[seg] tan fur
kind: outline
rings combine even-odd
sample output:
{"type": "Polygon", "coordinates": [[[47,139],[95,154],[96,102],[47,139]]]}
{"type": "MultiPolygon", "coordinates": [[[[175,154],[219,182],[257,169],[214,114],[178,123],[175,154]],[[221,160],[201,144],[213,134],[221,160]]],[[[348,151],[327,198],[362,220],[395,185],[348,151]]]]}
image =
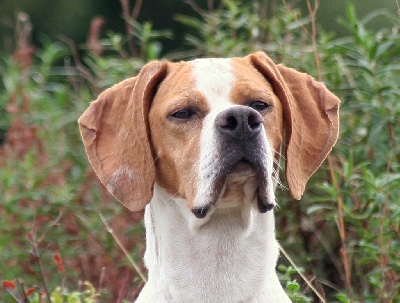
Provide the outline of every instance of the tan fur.
{"type": "Polygon", "coordinates": [[[200,92],[194,91],[194,80],[191,76],[191,67],[184,63],[168,63],[168,74],[159,87],[151,108],[149,115],[149,121],[153,148],[156,156],[155,163],[157,172],[156,179],[159,185],[165,189],[169,194],[192,201],[196,193],[196,187],[198,179],[196,172],[199,156],[199,140],[202,124],[201,119],[207,114],[208,110],[207,104],[200,92]],[[187,108],[189,106],[195,107],[202,114],[190,123],[177,123],[171,120],[168,116],[179,110],[187,108]]]}
{"type": "Polygon", "coordinates": [[[164,75],[166,67],[164,63],[152,62],[145,66],[137,77],[128,79],[110,88],[101,94],[96,101],[92,102],[90,106],[80,118],[79,123],[83,140],[90,163],[101,181],[113,195],[131,210],[142,210],[152,197],[155,172],[148,130],[148,112],[154,93],[154,89],[160,78],[164,75]]]}

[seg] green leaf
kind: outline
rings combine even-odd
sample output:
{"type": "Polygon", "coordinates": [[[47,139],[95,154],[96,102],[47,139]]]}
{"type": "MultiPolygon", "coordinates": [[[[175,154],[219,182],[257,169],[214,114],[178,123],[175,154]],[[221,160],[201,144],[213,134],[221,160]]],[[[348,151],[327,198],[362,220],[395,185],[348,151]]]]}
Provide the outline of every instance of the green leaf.
{"type": "Polygon", "coordinates": [[[299,290],[300,288],[300,286],[297,281],[288,281],[286,285],[286,287],[289,291],[294,292],[299,290]]]}
{"type": "Polygon", "coordinates": [[[59,288],[58,288],[52,292],[51,295],[51,299],[52,303],[63,303],[63,299],[59,288]]]}
{"type": "Polygon", "coordinates": [[[81,303],[80,295],[79,295],[75,293],[73,294],[71,294],[67,296],[67,302],[70,303],[81,303]]]}
{"type": "Polygon", "coordinates": [[[349,298],[349,297],[342,293],[339,293],[338,295],[337,293],[335,297],[342,303],[351,303],[350,299],[349,298]]]}

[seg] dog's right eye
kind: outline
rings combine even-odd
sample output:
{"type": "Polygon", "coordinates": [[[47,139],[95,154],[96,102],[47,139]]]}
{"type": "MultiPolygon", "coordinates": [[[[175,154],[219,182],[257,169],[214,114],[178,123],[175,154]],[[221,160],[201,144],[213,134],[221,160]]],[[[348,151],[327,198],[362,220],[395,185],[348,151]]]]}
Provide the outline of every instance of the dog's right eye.
{"type": "Polygon", "coordinates": [[[191,117],[195,115],[195,112],[189,109],[183,109],[171,114],[171,118],[172,117],[176,119],[183,120],[187,120],[191,118],[191,117]]]}
{"type": "Polygon", "coordinates": [[[250,103],[249,106],[257,111],[261,113],[265,112],[265,111],[271,106],[266,103],[261,101],[257,101],[250,103]]]}

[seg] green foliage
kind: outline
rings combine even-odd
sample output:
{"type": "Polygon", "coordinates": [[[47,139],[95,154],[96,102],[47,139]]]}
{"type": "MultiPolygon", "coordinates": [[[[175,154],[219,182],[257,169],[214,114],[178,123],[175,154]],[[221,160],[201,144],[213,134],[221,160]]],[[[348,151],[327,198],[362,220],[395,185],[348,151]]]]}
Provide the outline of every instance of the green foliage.
{"type": "Polygon", "coordinates": [[[224,57],[228,56],[240,56],[256,50],[263,50],[282,61],[290,61],[290,59],[303,56],[304,51],[311,52],[309,45],[297,44],[299,40],[301,41],[305,35],[302,27],[309,23],[309,17],[301,18],[299,10],[283,7],[279,7],[272,18],[268,19],[260,14],[260,11],[265,10],[265,3],[254,1],[251,6],[245,5],[238,1],[231,1],[225,1],[226,8],[222,10],[215,10],[212,12],[202,12],[200,18],[179,15],[175,17],[180,23],[193,29],[197,34],[187,34],[186,37],[188,44],[196,49],[196,55],[224,57]]]}
{"type": "Polygon", "coordinates": [[[279,265],[278,268],[278,273],[280,282],[285,286],[286,293],[287,293],[292,302],[297,303],[308,303],[312,302],[310,297],[306,296],[305,295],[301,293],[301,287],[300,285],[294,277],[297,273],[298,274],[297,270],[290,266],[287,267],[283,265],[279,265]]]}
{"type": "Polygon", "coordinates": [[[83,289],[82,290],[76,291],[69,291],[60,287],[56,287],[53,291],[51,291],[48,298],[43,294],[39,292],[37,288],[31,288],[25,291],[21,285],[22,289],[17,289],[14,281],[7,281],[8,288],[6,288],[10,294],[16,302],[35,303],[49,302],[48,300],[53,303],[93,303],[98,302],[99,294],[93,285],[89,282],[84,282],[78,287],[83,289]]]}
{"type": "MultiPolygon", "coordinates": [[[[304,274],[329,302],[400,302],[400,101],[400,53],[399,18],[387,12],[376,11],[361,19],[357,17],[354,7],[349,4],[345,20],[340,21],[348,28],[349,37],[339,38],[319,31],[314,41],[311,25],[312,18],[301,16],[298,10],[287,7],[277,7],[270,18],[264,17],[264,2],[254,1],[249,5],[229,0],[222,9],[201,12],[198,18],[177,15],[177,20],[188,28],[187,49],[168,55],[178,59],[196,56],[239,56],[258,50],[266,51],[274,60],[321,78],[341,99],[341,134],[330,159],[331,167],[323,166],[310,181],[302,202],[296,202],[285,192],[278,190],[280,209],[276,212],[278,238],[297,264],[304,268],[304,274]],[[374,31],[369,22],[383,17],[390,21],[391,27],[374,31]]],[[[117,221],[116,228],[136,260],[140,260],[143,250],[143,228],[140,223],[133,224],[119,204],[106,194],[88,167],[75,121],[95,96],[103,89],[125,78],[135,75],[147,60],[160,58],[162,51],[162,41],[171,37],[170,31],[155,31],[150,24],[127,20],[133,30],[126,36],[119,33],[108,33],[107,38],[101,41],[102,56],[83,49],[78,61],[74,49],[59,42],[44,41],[44,47],[35,51],[30,65],[23,65],[11,55],[3,54],[0,60],[0,149],[0,190],[2,194],[0,213],[0,265],[1,279],[24,278],[26,285],[42,285],[40,275],[47,276],[56,270],[49,252],[60,251],[73,269],[66,272],[67,284],[83,278],[82,262],[95,272],[113,256],[113,268],[126,270],[126,259],[106,230],[97,214],[104,213],[108,221],[117,221]],[[41,259],[43,273],[38,269],[37,256],[41,259]],[[32,253],[33,243],[40,253],[32,253]],[[33,234],[36,240],[25,239],[33,234]]],[[[316,296],[285,258],[281,256],[279,270],[280,279],[294,302],[312,302],[316,296]]],[[[47,279],[54,302],[63,296],[64,302],[109,302],[113,292],[97,291],[90,287],[82,291],[66,293],[59,280],[47,279]]],[[[141,284],[131,275],[126,284],[139,288],[141,284]]],[[[3,299],[0,292],[0,301],[11,302],[10,296],[3,299]]],[[[29,298],[38,300],[39,292],[29,298]]],[[[100,273],[91,280],[99,279],[100,273]]]]}
{"type": "MultiPolygon", "coordinates": [[[[98,214],[100,211],[110,220],[121,214],[122,207],[106,194],[89,169],[77,126],[77,120],[97,92],[110,85],[136,73],[144,63],[142,59],[121,60],[117,50],[107,49],[111,53],[106,57],[100,57],[88,53],[84,58],[86,65],[70,61],[73,57],[69,48],[64,44],[45,41],[43,49],[37,49],[31,59],[33,63],[27,66],[22,64],[9,55],[3,55],[0,67],[4,71],[0,78],[0,108],[3,113],[0,126],[9,137],[4,136],[0,150],[0,190],[2,194],[0,214],[0,279],[9,280],[22,277],[27,285],[36,285],[40,276],[49,276],[55,267],[51,259],[51,251],[62,251],[66,259],[74,258],[73,270],[67,272],[68,281],[80,280],[81,262],[99,255],[117,255],[114,260],[115,268],[126,267],[124,256],[118,254],[110,236],[105,230],[98,214]],[[32,250],[32,243],[26,237],[34,233],[40,253],[36,256],[32,250]],[[40,257],[44,269],[43,273],[37,261],[40,257]]],[[[142,233],[143,229],[140,224],[134,225],[122,232],[130,237],[142,233]]],[[[49,279],[51,289],[57,288],[58,280],[49,279]]],[[[72,293],[67,297],[72,302],[79,297],[78,293],[72,293]]],[[[4,293],[0,292],[0,302],[12,302],[3,298],[4,293]]],[[[82,293],[81,302],[89,302],[89,296],[86,300],[82,293]]],[[[140,245],[130,250],[133,256],[140,245]]],[[[110,40],[105,40],[104,45],[110,45],[110,40]]],[[[100,275],[101,266],[94,275],[100,275]]],[[[58,296],[56,290],[51,295],[58,296]]],[[[141,253],[134,258],[139,260],[141,253]]],[[[109,295],[103,293],[106,299],[109,295]]]]}
{"type": "MultiPolygon", "coordinates": [[[[50,296],[51,302],[58,303],[92,303],[97,302],[98,295],[95,290],[91,284],[88,284],[89,288],[83,292],[76,291],[63,293],[59,287],[52,291],[50,296]]],[[[29,303],[40,303],[40,295],[36,293],[33,297],[29,299],[29,303]]]]}
{"type": "MultiPolygon", "coordinates": [[[[354,7],[348,6],[347,13],[348,19],[345,23],[351,31],[351,36],[335,42],[331,50],[335,55],[338,65],[345,68],[338,70],[339,75],[345,79],[340,85],[343,94],[342,117],[343,122],[340,147],[341,167],[336,173],[341,182],[340,192],[334,195],[341,195],[344,203],[343,210],[349,235],[347,245],[349,255],[357,261],[357,274],[353,276],[356,285],[359,283],[363,285],[363,292],[370,294],[372,300],[383,300],[389,302],[398,300],[400,283],[398,275],[400,268],[399,237],[400,215],[400,167],[399,163],[400,147],[398,143],[400,136],[400,105],[398,101],[400,86],[397,80],[400,74],[400,66],[396,63],[399,59],[400,47],[398,35],[399,25],[398,19],[385,12],[377,11],[360,20],[356,16],[354,7]],[[368,29],[368,23],[375,18],[384,16],[393,22],[393,27],[375,32],[368,29]]],[[[328,191],[332,191],[331,185],[328,191]]]]}

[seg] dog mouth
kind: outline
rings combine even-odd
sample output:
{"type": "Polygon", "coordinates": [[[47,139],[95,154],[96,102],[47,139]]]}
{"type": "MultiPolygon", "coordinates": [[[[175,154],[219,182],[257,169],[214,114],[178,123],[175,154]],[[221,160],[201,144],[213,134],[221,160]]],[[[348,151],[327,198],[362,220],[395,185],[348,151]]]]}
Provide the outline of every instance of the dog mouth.
{"type": "Polygon", "coordinates": [[[271,194],[271,188],[273,186],[269,176],[271,175],[267,170],[265,163],[257,158],[251,160],[245,157],[243,157],[238,160],[224,163],[221,165],[222,167],[216,175],[214,182],[214,186],[209,194],[207,203],[201,207],[196,207],[192,209],[192,213],[198,218],[204,218],[207,214],[209,210],[220,198],[224,188],[227,183],[233,183],[248,179],[253,177],[256,187],[256,193],[257,206],[260,212],[264,213],[273,209],[274,205],[274,198],[271,194]]]}
{"type": "Polygon", "coordinates": [[[233,165],[231,169],[228,170],[226,176],[226,180],[231,179],[238,179],[248,177],[256,174],[256,171],[254,167],[250,162],[243,158],[233,165]]]}

